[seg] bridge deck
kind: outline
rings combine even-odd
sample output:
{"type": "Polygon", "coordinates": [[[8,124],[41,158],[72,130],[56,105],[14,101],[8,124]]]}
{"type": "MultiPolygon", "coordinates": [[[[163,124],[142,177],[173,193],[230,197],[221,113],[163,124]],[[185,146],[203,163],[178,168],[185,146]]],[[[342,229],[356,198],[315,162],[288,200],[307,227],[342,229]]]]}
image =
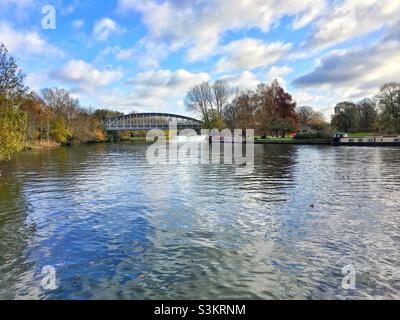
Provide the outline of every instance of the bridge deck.
{"type": "Polygon", "coordinates": [[[123,131],[146,130],[158,129],[163,130],[168,130],[171,122],[176,126],[178,130],[187,129],[191,129],[198,130],[202,128],[203,124],[201,121],[189,117],[178,115],[163,113],[136,113],[138,114],[133,114],[110,118],[104,119],[103,124],[106,131],[123,131]]]}

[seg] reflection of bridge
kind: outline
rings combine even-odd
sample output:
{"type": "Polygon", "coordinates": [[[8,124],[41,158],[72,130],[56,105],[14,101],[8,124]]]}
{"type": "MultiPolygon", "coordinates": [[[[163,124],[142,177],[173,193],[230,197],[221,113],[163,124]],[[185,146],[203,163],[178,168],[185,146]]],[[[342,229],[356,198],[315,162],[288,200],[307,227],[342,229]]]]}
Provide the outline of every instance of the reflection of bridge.
{"type": "Polygon", "coordinates": [[[201,121],[191,118],[179,115],[170,114],[164,113],[136,113],[117,117],[108,118],[104,119],[103,123],[106,131],[119,131],[148,130],[155,129],[168,130],[170,122],[174,122],[176,125],[178,130],[187,129],[201,130],[203,124],[201,121]]]}

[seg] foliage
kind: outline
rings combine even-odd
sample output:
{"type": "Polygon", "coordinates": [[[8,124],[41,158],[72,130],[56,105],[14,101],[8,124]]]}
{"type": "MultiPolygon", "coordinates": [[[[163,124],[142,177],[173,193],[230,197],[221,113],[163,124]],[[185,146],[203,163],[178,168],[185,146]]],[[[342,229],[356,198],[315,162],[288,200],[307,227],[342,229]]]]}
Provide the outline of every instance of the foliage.
{"type": "Polygon", "coordinates": [[[335,108],[335,112],[332,118],[332,125],[336,128],[341,131],[348,132],[357,132],[361,131],[366,132],[372,132],[376,130],[378,118],[378,113],[375,101],[370,99],[365,99],[360,102],[356,104],[352,102],[342,102],[337,104],[335,108]]]}
{"type": "Polygon", "coordinates": [[[18,67],[14,58],[10,56],[4,44],[0,43],[0,105],[4,105],[5,101],[14,101],[20,97],[25,92],[25,88],[23,83],[24,79],[24,75],[18,67]]]}
{"type": "Polygon", "coordinates": [[[25,146],[40,143],[40,145],[54,145],[53,141],[62,144],[67,144],[74,142],[105,141],[107,138],[101,124],[101,116],[115,115],[120,113],[105,110],[99,110],[93,113],[79,105],[79,101],[73,97],[68,91],[58,88],[43,89],[40,94],[28,91],[23,82],[24,76],[17,65],[15,59],[9,55],[4,45],[0,44],[0,160],[8,159],[12,153],[22,150],[25,146]]]}
{"type": "Polygon", "coordinates": [[[373,132],[392,133],[400,133],[400,83],[388,83],[381,87],[380,91],[374,99],[364,99],[358,103],[348,102],[342,102],[337,104],[335,108],[335,112],[332,118],[332,126],[341,131],[348,132],[362,132],[369,133],[373,132]]]}
{"type": "Polygon", "coordinates": [[[26,124],[27,126],[27,118],[24,112],[9,106],[1,106],[0,109],[0,161],[9,159],[11,155],[15,152],[21,151],[24,147],[26,124]]]}
{"type": "Polygon", "coordinates": [[[57,142],[62,144],[66,144],[70,143],[72,136],[72,135],[69,129],[67,128],[63,117],[59,115],[54,122],[50,133],[52,138],[57,142]]]}
{"type": "Polygon", "coordinates": [[[57,136],[56,141],[63,143],[67,143],[72,142],[76,143],[98,141],[105,141],[105,133],[99,134],[102,130],[100,117],[101,113],[101,109],[96,116],[80,106],[78,100],[73,98],[69,92],[63,89],[55,88],[41,90],[41,98],[45,104],[56,116],[56,123],[54,125],[56,128],[55,134],[53,129],[52,137],[57,136]]]}
{"type": "Polygon", "coordinates": [[[121,116],[123,115],[123,113],[106,109],[98,109],[93,112],[93,117],[99,121],[101,121],[107,118],[121,116]]]}
{"type": "Polygon", "coordinates": [[[318,128],[325,124],[325,120],[323,114],[320,112],[315,111],[312,107],[308,106],[302,106],[298,108],[297,113],[299,118],[300,124],[304,127],[311,127],[309,128],[314,129],[318,130],[318,128]]]}
{"type": "Polygon", "coordinates": [[[400,83],[388,83],[381,87],[380,91],[377,97],[379,108],[381,113],[381,117],[380,121],[383,131],[390,133],[400,133],[400,83]]]}
{"type": "Polygon", "coordinates": [[[331,139],[332,137],[332,135],[330,135],[321,131],[317,132],[303,132],[297,133],[294,137],[294,139],[299,140],[305,140],[322,139],[331,139]]]}
{"type": "Polygon", "coordinates": [[[246,129],[250,128],[254,129],[263,136],[272,135],[285,137],[286,133],[295,132],[299,126],[299,119],[296,110],[296,104],[291,95],[282,88],[276,80],[269,85],[262,83],[257,86],[256,90],[252,90],[239,93],[225,109],[224,115],[226,124],[231,128],[237,128],[246,129]]]}
{"type": "Polygon", "coordinates": [[[26,115],[20,108],[21,103],[25,89],[23,85],[24,76],[18,68],[14,58],[9,55],[7,50],[3,44],[0,44],[0,160],[9,159],[12,153],[20,151],[24,148],[25,136],[27,121],[26,115]]]}

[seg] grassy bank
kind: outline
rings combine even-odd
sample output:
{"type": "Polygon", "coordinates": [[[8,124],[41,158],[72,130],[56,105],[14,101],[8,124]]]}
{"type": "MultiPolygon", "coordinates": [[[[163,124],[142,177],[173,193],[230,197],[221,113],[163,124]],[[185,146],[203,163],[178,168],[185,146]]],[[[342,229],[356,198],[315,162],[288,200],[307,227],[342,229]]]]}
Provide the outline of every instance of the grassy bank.
{"type": "Polygon", "coordinates": [[[369,133],[359,132],[357,133],[348,133],[348,137],[351,138],[359,138],[373,136],[378,136],[383,134],[375,133],[369,133]]]}
{"type": "Polygon", "coordinates": [[[303,139],[299,140],[293,139],[258,139],[260,140],[255,140],[255,144],[286,144],[307,145],[314,145],[319,144],[317,145],[326,144],[324,145],[332,144],[332,141],[327,139],[303,139]]]}

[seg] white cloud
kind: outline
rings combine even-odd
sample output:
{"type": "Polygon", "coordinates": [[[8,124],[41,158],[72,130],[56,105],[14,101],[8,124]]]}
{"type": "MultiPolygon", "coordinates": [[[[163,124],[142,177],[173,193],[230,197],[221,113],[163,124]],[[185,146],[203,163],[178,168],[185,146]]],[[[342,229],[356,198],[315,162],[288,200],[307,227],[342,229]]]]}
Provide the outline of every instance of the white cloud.
{"type": "Polygon", "coordinates": [[[143,111],[159,111],[185,113],[182,102],[188,90],[193,86],[204,81],[210,80],[208,73],[193,73],[183,69],[172,71],[167,69],[165,70],[149,71],[137,74],[135,77],[127,81],[127,89],[120,88],[107,92],[103,92],[99,93],[98,98],[101,105],[116,108],[124,112],[131,112],[132,110],[143,111]]]}
{"type": "Polygon", "coordinates": [[[42,89],[44,86],[49,80],[49,75],[47,70],[43,70],[45,71],[41,71],[27,74],[25,79],[25,83],[30,89],[38,91],[42,89]]]}
{"type": "Polygon", "coordinates": [[[95,40],[100,41],[106,41],[111,35],[119,33],[120,31],[118,24],[113,20],[109,18],[103,18],[101,19],[96,21],[93,28],[93,32],[92,33],[95,40]]]}
{"type": "Polygon", "coordinates": [[[249,38],[246,38],[234,41],[223,47],[222,50],[224,57],[220,58],[215,67],[217,72],[222,72],[231,70],[254,69],[260,67],[269,65],[278,61],[290,50],[291,44],[280,42],[268,43],[257,39],[249,38]]]}
{"type": "Polygon", "coordinates": [[[391,82],[400,82],[400,57],[398,53],[400,50],[400,38],[395,34],[390,34],[379,41],[369,46],[342,50],[334,50],[319,59],[314,69],[306,74],[296,78],[293,83],[299,87],[295,92],[295,97],[303,104],[308,104],[315,106],[323,107],[322,111],[329,119],[329,115],[333,113],[333,106],[340,101],[356,101],[368,97],[373,97],[384,83],[391,82]],[[309,90],[311,94],[307,93],[309,90]]]}
{"type": "Polygon", "coordinates": [[[45,39],[35,31],[26,30],[24,31],[18,31],[12,28],[12,26],[5,22],[0,22],[0,36],[1,34],[0,42],[4,43],[4,44],[10,52],[15,53],[28,55],[47,56],[57,56],[62,57],[64,54],[62,50],[52,45],[45,39]]]}
{"type": "Polygon", "coordinates": [[[190,87],[198,83],[203,81],[207,81],[209,77],[207,73],[201,73],[195,74],[183,69],[180,69],[176,71],[167,70],[149,71],[137,74],[133,79],[128,80],[128,83],[138,85],[136,86],[155,87],[165,87],[173,89],[178,91],[183,89],[185,90],[190,87]]]}
{"type": "Polygon", "coordinates": [[[33,5],[33,0],[2,0],[0,6],[6,6],[15,5],[19,8],[25,8],[29,7],[33,5]]]}
{"type": "Polygon", "coordinates": [[[378,88],[386,82],[395,81],[400,81],[400,56],[398,53],[400,50],[400,42],[395,40],[388,41],[380,41],[366,48],[359,47],[347,50],[335,50],[320,59],[316,67],[309,73],[299,77],[294,80],[294,84],[304,87],[311,87],[340,90],[350,99],[358,97],[367,96],[377,91],[378,88]]]}
{"type": "Polygon", "coordinates": [[[274,66],[270,68],[270,69],[267,73],[267,82],[271,82],[276,79],[277,79],[280,84],[285,87],[286,87],[286,81],[285,76],[293,72],[294,70],[293,68],[286,66],[280,67],[274,66]]]}
{"type": "Polygon", "coordinates": [[[234,87],[238,87],[241,90],[249,90],[257,88],[255,87],[261,82],[257,79],[256,75],[251,72],[247,70],[237,75],[226,75],[220,78],[226,80],[230,85],[234,87]]]}
{"type": "Polygon", "coordinates": [[[123,75],[121,71],[117,70],[104,70],[102,71],[97,69],[93,66],[81,60],[71,60],[60,69],[52,72],[52,76],[64,82],[72,84],[75,86],[72,90],[81,91],[85,91],[89,92],[99,87],[104,87],[112,83],[121,79],[123,75]]]}
{"type": "Polygon", "coordinates": [[[84,20],[78,19],[79,20],[75,20],[72,22],[72,26],[76,29],[81,29],[84,25],[85,24],[84,20]]]}
{"type": "Polygon", "coordinates": [[[117,60],[126,61],[134,61],[141,67],[154,69],[159,67],[159,61],[170,53],[170,48],[166,44],[152,41],[145,37],[136,42],[133,47],[126,49],[122,49],[118,48],[115,53],[117,60]]]}
{"type": "Polygon", "coordinates": [[[291,16],[299,18],[295,26],[299,28],[311,22],[314,18],[317,11],[321,11],[325,4],[325,0],[305,0],[301,1],[295,0],[272,0],[268,1],[262,0],[234,0],[228,1],[224,0],[202,1],[193,2],[189,1],[185,2],[180,0],[160,1],[119,0],[119,11],[125,13],[131,11],[141,12],[143,22],[149,30],[149,38],[168,43],[172,51],[184,47],[189,49],[187,55],[188,59],[192,61],[205,59],[214,54],[222,35],[227,31],[234,31],[245,29],[257,28],[265,33],[284,16],[291,16]],[[309,14],[310,10],[314,13],[309,14]]]}
{"type": "Polygon", "coordinates": [[[315,30],[306,41],[305,46],[315,50],[325,48],[353,38],[363,36],[375,31],[377,31],[384,27],[392,27],[398,23],[400,14],[400,1],[396,0],[341,0],[333,3],[332,7],[320,13],[320,15],[316,23],[315,30]]]}

